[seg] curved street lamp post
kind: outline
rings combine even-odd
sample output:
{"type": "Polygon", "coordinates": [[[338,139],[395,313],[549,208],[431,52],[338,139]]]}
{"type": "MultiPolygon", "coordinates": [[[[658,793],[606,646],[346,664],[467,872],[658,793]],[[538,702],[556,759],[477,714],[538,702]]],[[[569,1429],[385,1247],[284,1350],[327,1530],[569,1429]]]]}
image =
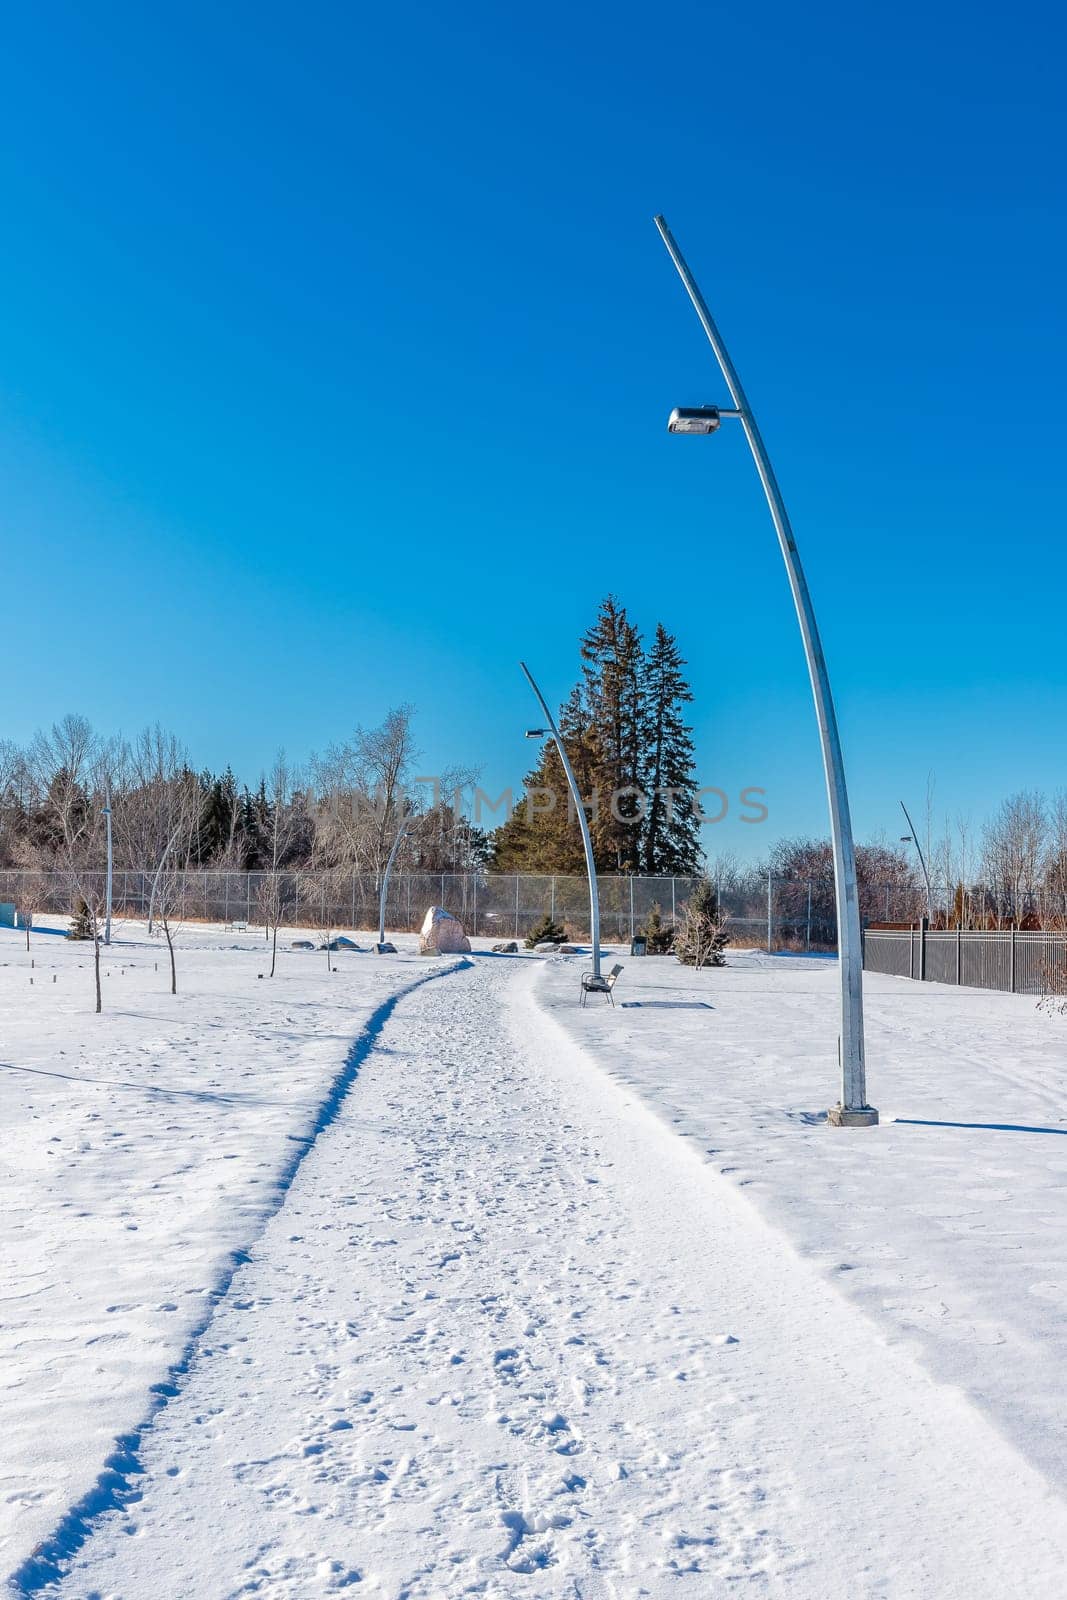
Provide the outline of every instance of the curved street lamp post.
{"type": "Polygon", "coordinates": [[[105,932],[104,943],[109,946],[111,942],[111,934],[113,891],[113,859],[112,814],[110,786],[108,787],[103,812],[106,822],[106,836],[107,860],[105,902],[105,932]]]}
{"type": "Polygon", "coordinates": [[[862,983],[862,940],[854,848],[839,734],[826,666],[810,594],[783,499],[769,457],[737,373],[701,293],[662,215],[654,220],[706,334],[733,400],[733,408],[705,407],[674,409],[667,427],[673,433],[710,434],[717,431],[722,417],[740,420],[761,480],[784,560],[801,631],[817,715],[831,819],[841,992],[841,1028],[839,1050],[842,1082],[840,1102],[829,1110],[828,1120],[834,1126],[871,1126],[878,1122],[878,1112],[866,1102],[862,983]]]}
{"type": "Polygon", "coordinates": [[[416,820],[416,816],[412,815],[403,821],[394,841],[381,879],[379,913],[379,932],[378,941],[375,947],[375,953],[380,954],[396,953],[395,946],[385,938],[386,902],[390,877],[401,843],[416,820]]]}
{"type": "Polygon", "coordinates": [[[579,787],[563,742],[544,697],[524,662],[519,663],[542,710],[547,726],[526,731],[526,738],[542,738],[548,735],[553,739],[571,791],[582,836],[589,882],[590,916],[592,944],[592,980],[594,987],[601,983],[600,923],[598,886],[591,837],[579,787]]]}
{"type": "Polygon", "coordinates": [[[925,858],[912,820],[902,799],[900,803],[910,830],[909,834],[901,837],[901,842],[914,844],[917,852],[924,879],[926,892],[927,919],[931,924],[933,920],[933,900],[931,882],[925,858]]]}

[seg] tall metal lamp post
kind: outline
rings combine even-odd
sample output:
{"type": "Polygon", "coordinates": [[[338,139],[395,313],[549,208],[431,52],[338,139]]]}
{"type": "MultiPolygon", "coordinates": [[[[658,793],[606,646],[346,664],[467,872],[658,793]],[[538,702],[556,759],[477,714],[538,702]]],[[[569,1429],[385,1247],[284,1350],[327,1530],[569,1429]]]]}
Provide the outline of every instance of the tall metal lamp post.
{"type": "Polygon", "coordinates": [[[862,981],[862,939],[854,848],[839,734],[826,666],[812,602],[782,495],[748,400],[710,311],[662,215],[654,220],[708,338],[733,401],[733,407],[675,408],[667,425],[672,433],[710,435],[718,430],[722,417],[740,420],[763,487],[785,565],[800,626],[815,703],[829,803],[833,851],[841,996],[841,1028],[839,1050],[842,1083],[840,1102],[829,1110],[828,1119],[833,1126],[858,1127],[876,1125],[879,1113],[866,1102],[862,981]]]}
{"type": "Polygon", "coordinates": [[[902,799],[900,804],[906,818],[910,832],[906,835],[901,837],[901,842],[914,844],[919,860],[925,884],[928,923],[933,921],[933,900],[931,884],[926,862],[913,822],[902,799]]]}
{"type": "Polygon", "coordinates": [[[394,840],[382,877],[380,887],[379,920],[379,937],[374,951],[378,954],[395,953],[395,948],[385,937],[386,903],[390,877],[401,843],[411,827],[417,819],[413,813],[403,821],[394,840]]]}
{"type": "Polygon", "coordinates": [[[103,814],[106,820],[107,869],[106,878],[105,929],[104,944],[110,946],[113,896],[113,855],[111,794],[108,788],[103,814]]]}
{"type": "Polygon", "coordinates": [[[544,697],[525,663],[519,663],[542,710],[547,727],[526,730],[526,738],[543,738],[548,736],[553,739],[571,791],[581,832],[588,874],[592,947],[592,977],[594,985],[601,982],[600,919],[598,885],[590,833],[579,787],[564,744],[544,697]]]}

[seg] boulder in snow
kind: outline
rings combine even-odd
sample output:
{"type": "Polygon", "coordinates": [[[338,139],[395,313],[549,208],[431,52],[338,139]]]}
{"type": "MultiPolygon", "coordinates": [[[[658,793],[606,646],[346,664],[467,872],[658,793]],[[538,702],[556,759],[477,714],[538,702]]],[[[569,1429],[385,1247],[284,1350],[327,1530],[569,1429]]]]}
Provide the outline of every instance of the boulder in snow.
{"type": "Polygon", "coordinates": [[[431,906],[427,912],[419,935],[419,954],[432,954],[467,953],[471,951],[471,946],[461,922],[443,907],[431,906]]]}

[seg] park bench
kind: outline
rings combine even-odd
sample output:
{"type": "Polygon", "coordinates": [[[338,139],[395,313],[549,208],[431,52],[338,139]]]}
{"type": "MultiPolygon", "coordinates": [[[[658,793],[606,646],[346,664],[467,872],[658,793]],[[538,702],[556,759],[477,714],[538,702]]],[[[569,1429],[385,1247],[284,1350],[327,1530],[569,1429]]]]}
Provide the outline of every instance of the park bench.
{"type": "Polygon", "coordinates": [[[226,924],[226,931],[247,933],[249,929],[249,924],[247,920],[232,920],[226,924]]]}
{"type": "Polygon", "coordinates": [[[597,977],[591,972],[582,973],[580,1003],[584,1007],[588,994],[593,993],[604,993],[614,1007],[614,1001],[612,992],[616,982],[624,968],[619,964],[615,964],[608,973],[597,977]]]}

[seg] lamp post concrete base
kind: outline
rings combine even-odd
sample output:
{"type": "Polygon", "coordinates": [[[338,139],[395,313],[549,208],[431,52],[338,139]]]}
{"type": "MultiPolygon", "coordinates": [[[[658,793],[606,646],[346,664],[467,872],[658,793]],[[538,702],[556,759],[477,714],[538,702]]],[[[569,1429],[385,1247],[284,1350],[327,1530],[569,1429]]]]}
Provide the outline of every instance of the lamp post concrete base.
{"type": "Polygon", "coordinates": [[[836,1127],[867,1127],[879,1124],[879,1114],[876,1108],[866,1106],[859,1108],[846,1108],[838,1104],[828,1110],[828,1125],[836,1127]]]}

